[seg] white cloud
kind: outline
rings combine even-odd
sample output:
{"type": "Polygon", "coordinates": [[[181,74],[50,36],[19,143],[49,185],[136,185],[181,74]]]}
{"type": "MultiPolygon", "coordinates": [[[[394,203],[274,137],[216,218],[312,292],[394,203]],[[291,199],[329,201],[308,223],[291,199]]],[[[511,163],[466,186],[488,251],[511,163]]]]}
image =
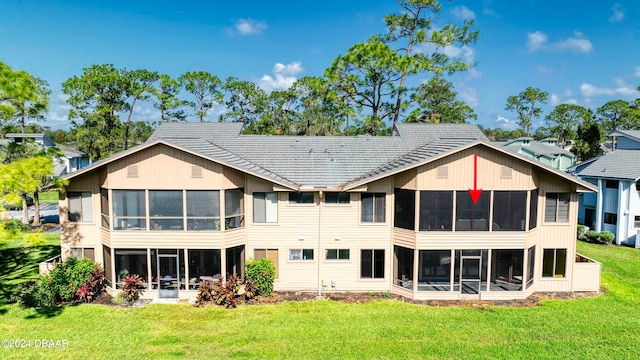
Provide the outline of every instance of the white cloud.
{"type": "Polygon", "coordinates": [[[575,32],[574,37],[572,37],[554,42],[548,42],[548,36],[541,31],[537,31],[532,33],[528,33],[527,40],[527,45],[529,52],[534,52],[540,50],[571,51],[582,53],[590,53],[594,50],[592,44],[588,39],[584,38],[583,34],[579,32],[575,32]]]}
{"type": "Polygon", "coordinates": [[[580,87],[581,94],[586,98],[589,98],[599,96],[618,96],[626,98],[636,98],[640,97],[640,92],[635,88],[627,84],[621,79],[615,79],[616,87],[612,88],[602,87],[598,87],[587,83],[583,83],[580,87]]]}
{"type": "Polygon", "coordinates": [[[512,120],[502,116],[498,115],[495,121],[495,124],[499,127],[506,130],[514,130],[518,128],[517,122],[516,120],[512,120]]]}
{"type": "Polygon", "coordinates": [[[578,102],[577,100],[571,97],[572,96],[572,92],[568,89],[561,93],[552,93],[550,99],[550,105],[555,106],[556,106],[560,104],[577,104],[578,102]]]}
{"type": "Polygon", "coordinates": [[[537,31],[533,33],[528,33],[528,37],[527,44],[528,47],[530,52],[533,52],[542,49],[545,45],[548,38],[548,36],[540,31],[537,31]]]}
{"type": "Polygon", "coordinates": [[[475,51],[467,45],[463,45],[462,47],[457,47],[452,45],[448,45],[442,49],[442,53],[450,57],[462,59],[466,64],[473,64],[474,60],[475,51]]]}
{"type": "Polygon", "coordinates": [[[266,74],[258,81],[258,86],[268,92],[276,90],[283,90],[289,88],[297,80],[296,76],[304,70],[302,67],[300,62],[293,62],[286,65],[279,63],[275,64],[273,68],[273,77],[266,74]]]}
{"type": "Polygon", "coordinates": [[[236,22],[235,27],[237,31],[240,35],[246,35],[257,34],[268,28],[267,27],[267,23],[258,21],[248,18],[250,19],[240,19],[236,22]]]}
{"type": "Polygon", "coordinates": [[[455,6],[451,11],[452,14],[458,18],[462,20],[471,20],[475,19],[475,13],[465,6],[455,6]]]}
{"type": "Polygon", "coordinates": [[[473,108],[477,107],[479,104],[479,100],[476,89],[468,87],[462,84],[457,84],[455,88],[457,91],[459,97],[468,105],[473,108]]]}
{"type": "Polygon", "coordinates": [[[623,8],[622,7],[619,3],[615,3],[612,8],[612,12],[613,12],[610,18],[609,17],[609,22],[618,22],[622,21],[625,17],[625,13],[623,8]]]}

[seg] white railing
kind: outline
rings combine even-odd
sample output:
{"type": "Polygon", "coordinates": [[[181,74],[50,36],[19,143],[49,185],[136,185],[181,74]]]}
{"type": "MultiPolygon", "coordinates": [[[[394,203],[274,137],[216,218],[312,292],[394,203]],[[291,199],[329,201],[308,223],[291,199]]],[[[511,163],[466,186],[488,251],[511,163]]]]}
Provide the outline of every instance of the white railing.
{"type": "Polygon", "coordinates": [[[39,274],[42,275],[46,274],[53,270],[56,264],[61,261],[61,255],[56,256],[39,263],[39,274]]]}

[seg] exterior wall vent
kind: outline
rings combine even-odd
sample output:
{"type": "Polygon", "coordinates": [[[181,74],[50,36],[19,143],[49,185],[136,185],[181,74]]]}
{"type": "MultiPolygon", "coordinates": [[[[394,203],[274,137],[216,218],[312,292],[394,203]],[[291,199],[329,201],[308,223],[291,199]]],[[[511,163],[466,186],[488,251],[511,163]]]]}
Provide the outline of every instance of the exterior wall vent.
{"type": "Polygon", "coordinates": [[[127,177],[138,177],[138,165],[130,165],[128,166],[127,167],[127,177]]]}
{"type": "Polygon", "coordinates": [[[441,166],[437,168],[437,178],[440,179],[447,179],[448,177],[448,166],[441,166]]]}
{"type": "Polygon", "coordinates": [[[512,168],[507,166],[502,166],[501,169],[501,178],[504,179],[511,179],[512,177],[512,168]]]}
{"type": "Polygon", "coordinates": [[[197,165],[192,165],[191,170],[191,177],[194,178],[201,178],[203,177],[202,172],[202,167],[201,167],[197,165]]]}

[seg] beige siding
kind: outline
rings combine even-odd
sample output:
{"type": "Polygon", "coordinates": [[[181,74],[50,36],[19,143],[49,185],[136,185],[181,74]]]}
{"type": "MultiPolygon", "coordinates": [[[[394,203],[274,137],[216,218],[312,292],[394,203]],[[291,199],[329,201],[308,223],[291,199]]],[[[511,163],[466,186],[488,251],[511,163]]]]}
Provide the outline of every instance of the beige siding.
{"type": "Polygon", "coordinates": [[[205,248],[218,249],[222,247],[222,232],[206,232],[192,231],[193,232],[180,231],[111,231],[111,247],[116,248],[171,248],[205,248]]]}
{"type": "Polygon", "coordinates": [[[600,282],[601,264],[597,262],[579,262],[575,264],[573,282],[573,291],[592,291],[597,292],[600,288],[600,282]]]}
{"type": "Polygon", "coordinates": [[[422,166],[418,168],[417,185],[418,189],[441,190],[466,190],[473,187],[474,173],[474,154],[477,154],[477,187],[486,190],[528,190],[536,187],[532,178],[532,166],[522,161],[515,159],[495,150],[487,148],[472,148],[451,155],[422,166]],[[503,165],[512,169],[510,178],[502,178],[503,165]],[[447,166],[447,177],[439,177],[438,170],[439,166],[447,166]]]}
{"type": "Polygon", "coordinates": [[[161,144],[152,147],[130,155],[107,165],[109,174],[108,185],[110,189],[224,189],[242,187],[244,182],[244,177],[240,172],[230,169],[223,170],[223,166],[218,164],[161,144]],[[194,176],[192,166],[201,167],[200,174],[194,176]],[[129,165],[137,167],[134,172],[128,169],[129,165]],[[130,173],[135,172],[135,177],[130,173]]]}
{"type": "Polygon", "coordinates": [[[417,169],[411,169],[396,175],[395,174],[394,181],[394,185],[396,188],[400,188],[412,190],[416,190],[417,169]]]}
{"type": "Polygon", "coordinates": [[[526,241],[526,232],[460,232],[422,232],[418,233],[416,244],[419,249],[440,249],[444,250],[451,249],[497,249],[524,248],[526,241]]]}
{"type": "Polygon", "coordinates": [[[406,229],[394,228],[393,232],[394,234],[393,240],[393,244],[404,247],[414,249],[416,248],[416,232],[406,229]]]}

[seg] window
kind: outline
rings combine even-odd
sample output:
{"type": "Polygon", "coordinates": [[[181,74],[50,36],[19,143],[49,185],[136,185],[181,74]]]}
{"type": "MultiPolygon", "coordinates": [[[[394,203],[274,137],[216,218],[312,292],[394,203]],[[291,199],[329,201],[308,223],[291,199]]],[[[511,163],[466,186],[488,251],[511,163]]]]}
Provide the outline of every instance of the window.
{"type": "Polygon", "coordinates": [[[407,248],[398,246],[394,246],[394,284],[409,289],[413,289],[414,250],[407,248]]]}
{"type": "Polygon", "coordinates": [[[196,231],[201,230],[220,230],[220,193],[216,190],[210,191],[186,191],[187,221],[187,229],[196,231]]]}
{"type": "Polygon", "coordinates": [[[530,206],[529,211],[530,215],[529,222],[529,230],[533,229],[537,227],[537,219],[538,197],[538,189],[535,189],[530,192],[530,206]]]}
{"type": "Polygon", "coordinates": [[[532,247],[528,249],[528,256],[527,277],[527,281],[526,288],[528,288],[533,284],[534,280],[535,257],[535,246],[532,246],[532,247]]]}
{"type": "Polygon", "coordinates": [[[613,225],[617,225],[617,214],[615,213],[611,213],[605,212],[604,215],[604,223],[607,224],[613,225]]]}
{"type": "Polygon", "coordinates": [[[407,190],[395,188],[395,207],[394,226],[398,228],[402,228],[410,230],[415,230],[415,190],[407,190]]]}
{"type": "Polygon", "coordinates": [[[69,221],[74,222],[89,222],[93,221],[92,205],[91,192],[70,192],[67,194],[68,200],[69,221]]]}
{"type": "Polygon", "coordinates": [[[420,191],[420,218],[419,231],[452,231],[453,209],[453,191],[420,191]]]}
{"type": "Polygon", "coordinates": [[[142,190],[112,190],[113,200],[113,226],[115,230],[142,230],[146,229],[146,219],[145,192],[142,190]]]}
{"type": "Polygon", "coordinates": [[[312,192],[290,192],[289,195],[289,203],[292,204],[313,204],[314,202],[314,193],[312,192]]]}
{"type": "Polygon", "coordinates": [[[634,228],[640,228],[640,216],[636,215],[635,217],[634,215],[634,228]]]}
{"type": "Polygon", "coordinates": [[[450,291],[450,282],[452,263],[450,250],[419,250],[419,256],[418,279],[418,291],[450,291]]]}
{"type": "Polygon", "coordinates": [[[100,189],[101,212],[101,226],[108,229],[110,225],[109,211],[110,205],[109,201],[108,190],[103,188],[100,189]]]}
{"type": "Polygon", "coordinates": [[[350,202],[350,193],[344,192],[328,192],[324,194],[325,198],[325,203],[330,204],[349,204],[350,202]]]}
{"type": "Polygon", "coordinates": [[[546,277],[565,278],[566,258],[566,249],[543,249],[543,269],[542,276],[546,277]]]}
{"type": "Polygon", "coordinates": [[[183,230],[183,191],[166,191],[149,191],[149,208],[150,230],[183,230]]]}
{"type": "Polygon", "coordinates": [[[237,228],[244,227],[244,191],[241,187],[240,189],[233,189],[225,190],[225,229],[233,229],[237,228]]]}
{"type": "Polygon", "coordinates": [[[71,249],[70,247],[70,253],[71,257],[78,259],[88,258],[92,261],[95,261],[95,252],[94,248],[76,248],[72,247],[71,249]]]}
{"type": "Polygon", "coordinates": [[[618,189],[619,185],[619,180],[606,180],[605,183],[605,187],[609,189],[618,189]]]}
{"type": "Polygon", "coordinates": [[[361,196],[361,222],[372,222],[385,223],[385,218],[386,204],[385,193],[362,193],[361,196]]]}
{"type": "Polygon", "coordinates": [[[140,276],[146,289],[147,286],[148,278],[147,255],[147,249],[115,249],[115,262],[116,288],[122,288],[122,283],[126,275],[130,275],[136,274],[140,276]]]}
{"type": "Polygon", "coordinates": [[[384,278],[385,268],[385,249],[377,249],[373,250],[369,249],[367,250],[361,250],[361,278],[384,278]]]}
{"type": "Polygon", "coordinates": [[[253,219],[254,223],[278,223],[278,194],[274,192],[254,192],[253,195],[253,219]]]}
{"type": "Polygon", "coordinates": [[[476,204],[474,204],[468,191],[456,191],[456,231],[489,231],[489,216],[490,192],[486,191],[482,192],[476,204]]]}
{"type": "Polygon", "coordinates": [[[569,193],[546,193],[545,214],[545,222],[556,222],[565,223],[569,221],[569,193]]]}
{"type": "Polygon", "coordinates": [[[492,258],[491,270],[490,289],[492,291],[521,291],[523,282],[523,266],[524,250],[492,250],[491,258],[492,258]]]}
{"type": "Polygon", "coordinates": [[[290,253],[289,260],[313,260],[314,249],[290,249],[290,253]]]}
{"type": "Polygon", "coordinates": [[[279,262],[278,249],[254,249],[254,257],[256,260],[260,260],[263,258],[267,258],[271,260],[275,267],[275,278],[278,278],[279,276],[278,272],[279,266],[278,267],[279,262]]]}
{"type": "Polygon", "coordinates": [[[526,201],[527,193],[524,191],[494,191],[493,212],[493,222],[492,231],[525,231],[526,209],[526,201]]]}
{"type": "Polygon", "coordinates": [[[206,249],[201,250],[188,250],[188,267],[190,280],[189,285],[190,290],[194,290],[197,288],[197,284],[202,280],[209,280],[211,281],[220,277],[221,275],[221,250],[217,249],[206,249]]]}
{"type": "Polygon", "coordinates": [[[326,249],[325,255],[325,259],[328,260],[349,260],[350,258],[350,250],[348,249],[326,249]]]}

